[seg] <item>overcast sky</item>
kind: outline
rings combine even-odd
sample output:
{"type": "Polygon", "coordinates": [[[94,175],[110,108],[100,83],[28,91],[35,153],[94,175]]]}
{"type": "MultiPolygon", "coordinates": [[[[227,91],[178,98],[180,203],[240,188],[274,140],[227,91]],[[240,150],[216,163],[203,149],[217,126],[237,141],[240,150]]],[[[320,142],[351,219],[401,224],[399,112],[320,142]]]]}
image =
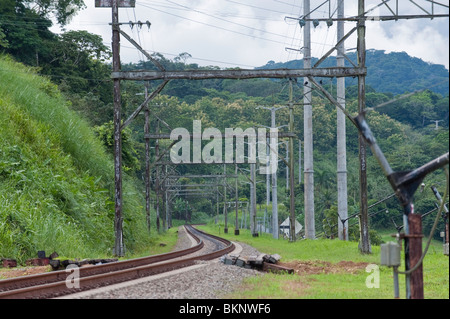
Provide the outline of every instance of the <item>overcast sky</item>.
{"type": "MultiPolygon", "coordinates": [[[[159,52],[169,59],[173,59],[181,53],[186,52],[193,56],[186,62],[213,66],[251,68],[265,65],[268,61],[283,62],[302,58],[303,54],[297,50],[303,46],[303,31],[296,20],[288,18],[303,16],[303,0],[136,0],[136,7],[132,9],[119,9],[119,22],[139,21],[152,23],[150,29],[145,25],[141,28],[122,25],[122,30],[129,34],[150,53],[159,52]]],[[[434,19],[419,19],[382,22],[366,22],[366,48],[398,52],[405,51],[410,55],[433,63],[442,64],[449,70],[449,18],[438,18],[434,19]]],[[[85,30],[102,36],[106,45],[111,46],[111,9],[94,8],[94,0],[85,0],[87,8],[79,12],[66,29],[77,30],[85,30]]],[[[322,21],[311,33],[312,55],[319,58],[336,43],[336,22],[330,28],[322,21]]],[[[337,0],[311,0],[312,18],[327,18],[335,12],[337,0]]],[[[426,0],[417,0],[413,2],[401,0],[400,14],[425,14],[424,10],[431,12],[431,2],[426,0]]],[[[122,36],[121,43],[121,62],[136,62],[145,58],[122,36]]],[[[357,0],[345,0],[345,16],[357,15],[357,0]]],[[[372,10],[371,15],[390,15],[388,8],[384,5],[372,10]]],[[[349,38],[345,44],[347,49],[356,48],[356,35],[349,38]]],[[[382,0],[366,0],[366,11],[377,6],[382,0]]],[[[448,9],[435,3],[433,12],[448,14],[448,9]]],[[[355,27],[355,22],[346,22],[346,32],[355,27]]],[[[396,0],[388,1],[394,11],[396,0]]],[[[441,3],[449,1],[436,0],[441,3]]]]}

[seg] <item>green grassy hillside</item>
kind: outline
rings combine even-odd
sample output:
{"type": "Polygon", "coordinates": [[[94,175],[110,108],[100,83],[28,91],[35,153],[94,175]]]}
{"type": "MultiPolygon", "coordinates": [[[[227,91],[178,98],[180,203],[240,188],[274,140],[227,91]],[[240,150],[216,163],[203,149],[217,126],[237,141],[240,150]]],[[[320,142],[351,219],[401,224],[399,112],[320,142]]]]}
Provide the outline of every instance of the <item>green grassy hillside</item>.
{"type": "MultiPolygon", "coordinates": [[[[56,251],[61,255],[77,257],[101,256],[111,254],[114,241],[113,161],[87,123],[69,108],[69,103],[61,95],[57,87],[46,79],[36,75],[33,70],[15,62],[10,57],[0,56],[0,257],[17,259],[22,262],[27,258],[35,257],[37,250],[56,251]]],[[[125,178],[124,185],[124,235],[128,252],[136,252],[153,240],[147,233],[142,197],[130,178],[125,178]]]]}

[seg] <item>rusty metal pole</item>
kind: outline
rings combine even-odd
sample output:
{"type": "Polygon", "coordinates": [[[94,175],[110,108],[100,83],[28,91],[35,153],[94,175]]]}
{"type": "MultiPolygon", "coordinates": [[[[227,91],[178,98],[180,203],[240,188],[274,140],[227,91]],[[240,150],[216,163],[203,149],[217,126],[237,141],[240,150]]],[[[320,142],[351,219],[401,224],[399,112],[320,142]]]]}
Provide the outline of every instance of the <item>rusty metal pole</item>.
{"type": "MultiPolygon", "coordinates": [[[[422,254],[422,219],[420,214],[415,214],[413,212],[408,215],[409,229],[409,258],[410,268],[412,268],[418,263],[421,258],[422,254]]],[[[410,285],[410,299],[424,299],[423,280],[423,263],[409,275],[410,285]]]]}
{"type": "MultiPolygon", "coordinates": [[[[368,225],[368,209],[367,186],[367,172],[366,149],[366,143],[363,135],[359,131],[359,141],[360,181],[360,249],[361,253],[367,254],[371,253],[371,249],[368,225]]],[[[365,68],[366,53],[365,34],[365,20],[364,16],[365,8],[365,0],[359,0],[358,9],[358,15],[360,18],[358,21],[358,42],[357,46],[358,52],[358,67],[365,68]]],[[[365,75],[358,75],[358,108],[359,114],[364,114],[365,110],[365,75]]]]}
{"type": "MultiPolygon", "coordinates": [[[[119,257],[124,256],[123,229],[123,219],[122,214],[123,208],[122,185],[122,150],[121,127],[121,102],[120,79],[114,79],[113,97],[114,99],[114,115],[113,119],[114,125],[114,161],[115,183],[115,220],[114,224],[115,232],[115,239],[114,254],[119,257]]],[[[112,3],[112,44],[113,62],[112,64],[113,72],[117,72],[121,70],[120,61],[120,38],[118,10],[119,6],[119,0],[114,0],[112,3]]]]}

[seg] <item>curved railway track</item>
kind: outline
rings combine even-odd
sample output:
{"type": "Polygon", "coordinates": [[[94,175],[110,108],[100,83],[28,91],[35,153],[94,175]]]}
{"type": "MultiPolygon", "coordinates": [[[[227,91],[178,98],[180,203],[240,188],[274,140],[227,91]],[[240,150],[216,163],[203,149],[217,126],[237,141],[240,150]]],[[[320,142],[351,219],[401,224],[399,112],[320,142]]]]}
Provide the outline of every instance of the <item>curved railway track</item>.
{"type": "Polygon", "coordinates": [[[219,257],[234,250],[234,244],[227,240],[213,235],[207,234],[187,224],[184,229],[195,239],[196,244],[190,248],[169,253],[115,262],[87,267],[76,268],[78,281],[70,281],[73,277],[72,270],[63,270],[40,274],[0,280],[0,299],[43,299],[66,295],[113,284],[169,271],[189,266],[200,260],[211,260],[219,257]],[[207,243],[215,248],[208,248],[213,252],[200,253],[207,243]],[[192,256],[193,252],[198,254],[192,256]],[[72,288],[75,286],[80,288],[72,288]]]}

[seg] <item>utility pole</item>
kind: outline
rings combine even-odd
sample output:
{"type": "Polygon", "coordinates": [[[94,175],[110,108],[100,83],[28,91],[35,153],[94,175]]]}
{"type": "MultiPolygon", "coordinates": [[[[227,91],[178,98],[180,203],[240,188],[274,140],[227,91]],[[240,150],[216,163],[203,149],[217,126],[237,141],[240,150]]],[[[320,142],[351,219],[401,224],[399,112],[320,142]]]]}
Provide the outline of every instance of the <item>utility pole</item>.
{"type": "MultiPolygon", "coordinates": [[[[347,176],[346,153],[346,115],[337,107],[337,175],[338,193],[338,237],[342,240],[348,240],[348,212],[347,189],[347,176]],[[340,221],[344,221],[342,224],[340,221]]],[[[344,21],[338,20],[337,25],[337,39],[338,43],[337,50],[337,67],[344,67],[345,65],[344,53],[345,49],[344,41],[340,42],[344,35],[344,21]]],[[[346,99],[345,94],[345,77],[337,77],[337,102],[345,108],[346,99]]],[[[337,14],[339,19],[344,18],[344,0],[338,0],[337,14]]]]}
{"type": "Polygon", "coordinates": [[[235,214],[236,212],[235,221],[235,230],[234,234],[237,235],[239,235],[240,231],[239,232],[238,215],[238,200],[239,202],[238,193],[238,165],[236,162],[235,167],[235,176],[236,174],[235,181],[235,214]]]}
{"type": "MultiPolygon", "coordinates": [[[[312,111],[312,94],[310,86],[308,83],[308,77],[305,77],[303,89],[304,91],[304,177],[305,219],[305,237],[308,239],[315,239],[314,198],[314,181],[313,158],[313,134],[312,111]]],[[[311,25],[310,21],[306,21],[304,27],[304,46],[303,50],[304,54],[303,60],[304,65],[304,69],[311,69],[311,38],[310,29],[311,25]]],[[[310,19],[310,0],[304,0],[304,7],[305,19],[310,19]]]]}
{"type": "MultiPolygon", "coordinates": [[[[294,140],[293,136],[289,136],[289,151],[290,155],[289,160],[289,167],[290,175],[289,173],[290,195],[290,241],[293,242],[296,240],[295,235],[295,203],[294,180],[294,140]]],[[[289,89],[289,132],[292,133],[294,132],[294,117],[293,112],[294,106],[293,101],[293,95],[292,80],[290,80],[289,83],[290,84],[289,89]]]]}
{"type": "MultiPolygon", "coordinates": [[[[290,187],[290,179],[289,177],[290,169],[289,165],[286,165],[286,190],[288,191],[290,187]]],[[[287,141],[286,144],[286,160],[288,163],[288,164],[290,163],[289,158],[290,160],[290,154],[289,141],[287,141]]]]}
{"type": "MultiPolygon", "coordinates": [[[[160,171],[160,167],[159,164],[156,168],[156,180],[155,184],[156,202],[156,223],[157,231],[159,234],[160,230],[160,201],[159,197],[160,193],[160,174],[159,169],[160,171]]],[[[156,159],[160,158],[159,157],[159,139],[156,139],[155,149],[156,159]]],[[[159,134],[159,119],[157,119],[156,132],[156,134],[159,134]]]]}
{"type": "MultiPolygon", "coordinates": [[[[169,188],[165,187],[165,215],[166,213],[165,220],[165,230],[171,228],[170,222],[171,224],[171,218],[169,218],[169,212],[170,208],[169,207],[168,193],[167,189],[169,188]]],[[[167,177],[168,173],[168,169],[167,165],[164,165],[165,169],[165,177],[167,177]]],[[[167,185],[167,183],[164,184],[167,185]]]]}
{"type": "MultiPolygon", "coordinates": [[[[145,175],[145,183],[146,205],[146,210],[147,224],[149,233],[151,229],[150,206],[150,138],[145,137],[145,160],[146,164],[145,175]]],[[[144,122],[144,136],[147,136],[148,136],[150,128],[150,119],[149,115],[150,111],[147,103],[144,110],[145,119],[144,122]]],[[[145,99],[148,95],[148,82],[146,82],[145,89],[145,99]]]]}
{"type": "Polygon", "coordinates": [[[226,165],[225,163],[223,167],[224,169],[224,178],[223,182],[224,190],[224,206],[223,210],[224,216],[224,224],[225,222],[224,229],[224,233],[228,233],[227,216],[227,203],[226,205],[227,197],[227,188],[226,169],[226,165]]]}
{"type": "MultiPolygon", "coordinates": [[[[120,257],[124,256],[123,227],[123,215],[122,217],[123,207],[122,180],[122,150],[121,127],[121,100],[120,79],[113,79],[114,112],[113,123],[114,121],[114,160],[115,182],[115,239],[114,254],[120,257]]],[[[113,59],[112,66],[113,72],[118,72],[121,70],[120,59],[120,42],[119,19],[118,15],[119,9],[119,0],[114,0],[112,3],[112,51],[113,59]]]]}
{"type": "MultiPolygon", "coordinates": [[[[216,187],[216,214],[215,223],[216,225],[219,221],[219,187],[216,187]]],[[[218,184],[218,179],[217,181],[217,186],[218,184]]]]}
{"type": "Polygon", "coordinates": [[[302,157],[302,142],[299,137],[298,143],[299,145],[299,155],[298,159],[299,171],[299,185],[301,185],[302,180],[302,176],[301,172],[302,168],[302,163],[301,159],[302,157]]]}
{"type": "MultiPolygon", "coordinates": [[[[271,174],[266,174],[266,206],[264,218],[265,216],[265,219],[268,214],[268,207],[270,203],[271,190],[270,189],[270,182],[271,174]]],[[[267,165],[270,167],[274,167],[271,165],[273,164],[271,159],[270,156],[270,146],[269,148],[270,142],[270,138],[267,138],[266,140],[267,144],[267,148],[266,152],[268,161],[267,165]]],[[[279,159],[274,159],[277,160],[279,159]]]]}
{"type": "MultiPolygon", "coordinates": [[[[367,186],[367,172],[366,149],[366,143],[364,138],[360,131],[358,132],[359,142],[360,180],[360,241],[359,246],[361,253],[367,254],[371,253],[371,249],[368,224],[368,209],[367,186]]],[[[365,38],[365,19],[359,19],[357,23],[357,39],[358,61],[358,67],[365,68],[366,53],[365,38]]],[[[358,75],[358,111],[360,115],[364,116],[365,108],[365,75],[358,75]]],[[[358,5],[358,16],[363,18],[365,11],[365,0],[359,0],[358,5]]]]}
{"type": "MultiPolygon", "coordinates": [[[[272,189],[272,232],[274,240],[279,238],[278,214],[277,193],[277,170],[274,170],[271,175],[272,189]]],[[[287,106],[273,107],[269,107],[259,106],[256,108],[261,108],[266,109],[271,111],[271,129],[276,129],[276,111],[284,108],[287,106]]],[[[275,145],[276,143],[275,137],[271,137],[269,145],[275,145]]],[[[271,163],[271,167],[277,167],[277,164],[271,163]]],[[[270,185],[269,184],[266,179],[266,185],[270,185]]],[[[269,157],[271,161],[273,157],[269,157]]],[[[277,158],[273,160],[278,160],[277,158]]],[[[267,195],[269,192],[267,190],[267,195]]]]}
{"type": "MultiPolygon", "coordinates": [[[[279,238],[278,212],[277,195],[277,170],[274,170],[271,175],[272,189],[272,232],[274,240],[279,238]]],[[[271,127],[274,128],[276,127],[276,122],[275,115],[276,109],[272,107],[271,112],[271,127]]],[[[271,164],[273,168],[275,164],[271,164]]],[[[271,144],[269,145],[273,145],[271,139],[271,144]]],[[[278,160],[278,157],[277,159],[274,160],[278,160]]]]}
{"type": "Polygon", "coordinates": [[[258,236],[256,220],[257,209],[256,204],[256,163],[250,163],[251,182],[250,186],[251,194],[251,206],[250,223],[251,233],[253,237],[257,237],[258,236]]]}

